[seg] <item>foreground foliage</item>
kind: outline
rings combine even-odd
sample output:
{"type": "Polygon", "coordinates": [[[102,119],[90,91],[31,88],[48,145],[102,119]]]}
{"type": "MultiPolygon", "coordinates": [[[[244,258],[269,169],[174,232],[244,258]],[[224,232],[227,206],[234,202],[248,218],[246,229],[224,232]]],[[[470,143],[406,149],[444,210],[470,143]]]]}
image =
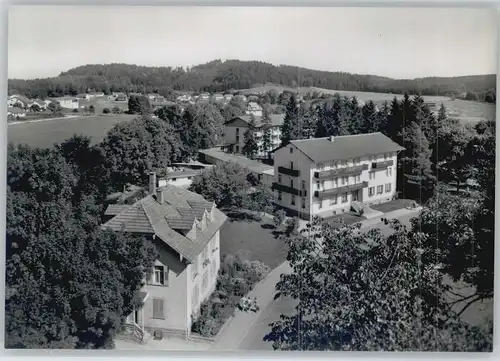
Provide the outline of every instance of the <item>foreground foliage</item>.
{"type": "Polygon", "coordinates": [[[265,338],[275,349],[286,350],[387,351],[481,351],[492,350],[491,335],[485,330],[469,326],[458,319],[449,309],[442,297],[442,275],[434,263],[422,261],[422,245],[426,238],[425,234],[409,231],[397,221],[389,221],[395,233],[385,238],[377,228],[366,233],[359,231],[359,225],[336,228],[316,220],[300,234],[294,233],[289,239],[290,250],[287,258],[293,269],[293,273],[284,275],[276,287],[276,298],[286,296],[297,300],[296,312],[292,315],[281,315],[281,319],[271,325],[271,331],[265,338]]]}

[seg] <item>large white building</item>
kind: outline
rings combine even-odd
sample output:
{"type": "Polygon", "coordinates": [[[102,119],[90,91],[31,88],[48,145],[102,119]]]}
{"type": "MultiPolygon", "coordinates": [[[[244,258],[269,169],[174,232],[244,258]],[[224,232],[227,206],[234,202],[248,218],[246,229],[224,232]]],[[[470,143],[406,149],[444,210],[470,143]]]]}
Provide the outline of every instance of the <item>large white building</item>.
{"type": "MultiPolygon", "coordinates": [[[[258,147],[257,158],[267,158],[269,153],[280,145],[281,141],[281,128],[284,118],[284,114],[274,114],[270,116],[270,121],[268,130],[270,137],[270,147],[266,148],[263,147],[263,141],[264,131],[266,128],[266,124],[262,123],[262,117],[258,116],[254,116],[255,120],[255,136],[258,147]]],[[[242,153],[242,150],[245,143],[244,136],[250,125],[251,119],[251,115],[242,115],[234,118],[226,122],[224,126],[224,146],[231,151],[237,153],[242,153]]]]}
{"type": "Polygon", "coordinates": [[[276,204],[288,210],[291,215],[295,215],[302,219],[311,220],[313,216],[327,218],[349,211],[353,201],[371,205],[390,201],[396,197],[396,176],[397,155],[403,148],[381,133],[296,140],[292,141],[274,151],[274,160],[275,174],[273,186],[276,204]]]}

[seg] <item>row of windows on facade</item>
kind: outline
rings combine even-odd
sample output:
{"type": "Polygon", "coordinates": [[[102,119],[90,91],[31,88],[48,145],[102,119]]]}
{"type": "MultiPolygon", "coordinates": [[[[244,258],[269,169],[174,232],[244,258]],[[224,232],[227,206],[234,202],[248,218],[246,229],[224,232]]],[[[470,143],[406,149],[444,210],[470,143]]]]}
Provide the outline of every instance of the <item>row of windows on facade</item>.
{"type": "MultiPolygon", "coordinates": [[[[165,300],[161,298],[153,298],[153,319],[165,319],[165,300]]],[[[154,284],[164,285],[168,285],[168,267],[166,272],[163,270],[167,267],[161,266],[155,266],[155,268],[153,280],[154,284]]],[[[202,283],[202,291],[206,290],[208,286],[209,275],[212,274],[212,277],[216,277],[216,261],[214,258],[211,263],[211,268],[210,273],[208,269],[204,272],[202,283]]],[[[196,307],[199,299],[199,288],[197,284],[193,289],[192,304],[192,308],[196,307]]]]}
{"type": "MultiPolygon", "coordinates": [[[[341,202],[345,204],[348,200],[348,193],[341,194],[341,202]]],[[[330,205],[336,205],[338,196],[334,194],[333,198],[330,198],[330,205]]],[[[388,193],[392,191],[391,183],[387,183],[389,184],[385,184],[385,192],[388,193]]],[[[371,187],[367,189],[369,190],[368,194],[371,198],[371,196],[375,195],[375,187],[371,187]]],[[[384,188],[382,184],[377,187],[377,194],[383,194],[384,188]]],[[[301,208],[306,209],[306,198],[302,197],[301,200],[301,208]]],[[[295,195],[291,195],[291,205],[296,205],[295,195]]],[[[282,193],[280,190],[278,193],[278,200],[281,201],[282,199],[282,193]]],[[[322,206],[322,201],[318,201],[318,205],[320,209],[322,206]]]]}
{"type": "MultiPolygon", "coordinates": [[[[335,161],[321,162],[317,164],[317,169],[321,170],[341,168],[344,167],[360,165],[361,163],[361,158],[355,158],[349,160],[335,161]]],[[[375,162],[381,159],[387,160],[391,157],[391,153],[385,153],[382,155],[374,155],[369,158],[370,162],[375,162]]]]}
{"type": "MultiPolygon", "coordinates": [[[[316,189],[318,190],[325,189],[325,181],[316,181],[316,189]]],[[[349,185],[349,177],[341,177],[341,186],[349,185]]],[[[376,180],[376,172],[369,172],[369,180],[376,180]]],[[[386,176],[392,176],[392,168],[388,167],[386,170],[386,176]]],[[[360,175],[352,177],[354,178],[354,184],[360,183],[360,175]]],[[[334,188],[338,186],[338,178],[333,178],[333,186],[334,188]]],[[[306,181],[302,179],[301,184],[301,189],[306,189],[306,181]]],[[[294,188],[294,180],[290,178],[290,184],[291,188],[294,188]]],[[[278,175],[278,183],[281,184],[282,182],[282,175],[278,175]]]]}

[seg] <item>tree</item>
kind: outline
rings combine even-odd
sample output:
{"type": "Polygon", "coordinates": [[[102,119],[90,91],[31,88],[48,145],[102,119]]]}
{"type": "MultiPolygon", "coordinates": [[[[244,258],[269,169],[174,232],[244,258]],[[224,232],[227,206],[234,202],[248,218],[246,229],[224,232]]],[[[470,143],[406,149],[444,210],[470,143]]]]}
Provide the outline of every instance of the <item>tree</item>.
{"type": "Polygon", "coordinates": [[[59,103],[57,102],[52,102],[48,104],[47,109],[53,113],[60,112],[62,109],[59,103]]]}
{"type": "Polygon", "coordinates": [[[306,229],[288,238],[289,250],[287,258],[292,269],[292,274],[283,274],[277,285],[275,298],[290,297],[297,302],[295,314],[281,315],[280,320],[271,324],[271,331],[264,339],[272,343],[274,349],[288,350],[373,351],[484,351],[491,350],[491,336],[484,330],[464,324],[451,312],[441,296],[442,277],[433,263],[421,263],[421,246],[424,234],[410,232],[396,220],[389,221],[394,233],[385,238],[377,228],[367,232],[361,232],[358,225],[336,227],[330,224],[322,224],[317,218],[306,229]]]}
{"type": "Polygon", "coordinates": [[[291,140],[302,139],[304,135],[303,121],[300,116],[300,113],[296,98],[294,94],[292,94],[289,99],[286,109],[286,111],[283,123],[281,127],[281,143],[285,144],[291,140]]]}
{"type": "Polygon", "coordinates": [[[173,161],[177,160],[180,155],[179,140],[173,128],[162,119],[155,119],[148,117],[142,117],[129,122],[117,123],[107,134],[100,146],[106,159],[105,165],[110,172],[110,183],[112,188],[121,191],[127,183],[143,186],[147,185],[149,172],[161,168],[165,168],[173,161]]]}
{"type": "Polygon", "coordinates": [[[239,164],[228,162],[213,167],[203,172],[202,174],[195,177],[189,189],[201,195],[207,200],[215,202],[218,208],[224,209],[243,208],[244,201],[248,191],[250,189],[250,185],[246,178],[246,172],[239,164]]]}
{"type": "Polygon", "coordinates": [[[122,112],[122,110],[118,107],[116,106],[112,108],[112,113],[115,114],[121,114],[122,112]]]}
{"type": "Polygon", "coordinates": [[[380,110],[378,111],[377,116],[378,129],[375,131],[377,131],[381,132],[387,136],[389,136],[388,127],[389,118],[391,113],[390,107],[387,101],[384,101],[384,102],[380,110]]]}
{"type": "Polygon", "coordinates": [[[109,108],[103,108],[102,113],[105,114],[109,114],[111,112],[109,108]]]}
{"type": "Polygon", "coordinates": [[[360,134],[362,129],[363,117],[359,103],[356,97],[354,96],[349,100],[345,98],[345,103],[347,106],[347,116],[349,120],[348,127],[349,134],[360,134]]]}
{"type": "Polygon", "coordinates": [[[368,101],[362,108],[362,117],[360,129],[360,132],[364,134],[376,132],[378,131],[380,127],[378,123],[378,119],[377,114],[376,107],[373,101],[368,101]]]}
{"type": "Polygon", "coordinates": [[[88,109],[90,113],[95,113],[95,109],[94,105],[90,105],[88,109]]]}
{"type": "Polygon", "coordinates": [[[144,238],[100,230],[100,206],[95,203],[92,196],[83,196],[79,202],[74,202],[73,195],[78,184],[78,177],[72,173],[76,169],[68,164],[58,149],[33,149],[26,146],[14,147],[9,144],[8,162],[7,217],[6,238],[7,242],[6,287],[6,347],[11,348],[107,348],[112,346],[112,338],[125,316],[132,312],[144,275],[151,267],[156,256],[154,246],[144,238]]]}
{"type": "Polygon", "coordinates": [[[388,119],[387,129],[387,133],[388,137],[394,141],[399,144],[403,144],[401,136],[403,125],[403,116],[400,102],[398,100],[395,96],[391,103],[390,112],[388,119]]]}
{"type": "Polygon", "coordinates": [[[262,127],[261,126],[262,132],[262,142],[261,151],[266,154],[271,150],[272,146],[272,124],[271,120],[270,115],[267,111],[264,111],[261,119],[262,127]]]}
{"type": "Polygon", "coordinates": [[[128,106],[128,112],[131,114],[147,115],[151,114],[152,108],[151,110],[151,105],[148,98],[146,96],[138,95],[131,95],[130,97],[129,95],[128,106]]]}
{"type": "Polygon", "coordinates": [[[248,157],[252,159],[254,158],[259,149],[255,134],[256,128],[256,124],[255,117],[251,117],[251,118],[248,129],[247,130],[244,134],[244,146],[243,144],[242,152],[248,157]]]}
{"type": "Polygon", "coordinates": [[[431,155],[432,155],[427,139],[419,126],[416,122],[412,122],[408,128],[405,135],[405,156],[400,160],[404,165],[404,177],[406,181],[406,186],[407,192],[405,192],[410,198],[417,199],[422,205],[433,193],[436,179],[432,171],[431,155]]]}
{"type": "Polygon", "coordinates": [[[262,184],[257,184],[244,198],[243,204],[244,208],[254,212],[259,212],[262,217],[266,213],[272,213],[273,207],[273,193],[271,189],[267,186],[262,184]]]}

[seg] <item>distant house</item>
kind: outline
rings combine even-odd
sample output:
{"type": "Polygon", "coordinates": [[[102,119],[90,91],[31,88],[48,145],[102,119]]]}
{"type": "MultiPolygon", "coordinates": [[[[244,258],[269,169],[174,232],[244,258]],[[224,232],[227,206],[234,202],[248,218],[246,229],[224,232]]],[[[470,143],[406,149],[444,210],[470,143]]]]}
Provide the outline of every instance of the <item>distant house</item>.
{"type": "Polygon", "coordinates": [[[222,101],[224,100],[224,96],[221,94],[214,94],[212,98],[213,101],[218,102],[222,101]]]}
{"type": "Polygon", "coordinates": [[[127,96],[123,93],[118,93],[115,98],[115,101],[120,102],[126,102],[128,100],[127,96]]]}
{"type": "Polygon", "coordinates": [[[174,166],[168,168],[166,176],[162,179],[159,180],[159,187],[164,186],[168,184],[185,188],[189,188],[191,184],[194,177],[202,173],[204,167],[192,167],[188,165],[182,166],[174,166]]]}
{"type": "Polygon", "coordinates": [[[88,93],[88,95],[90,99],[98,97],[104,97],[104,93],[102,92],[91,92],[93,93],[88,93]]]}
{"type": "Polygon", "coordinates": [[[44,110],[47,109],[47,105],[49,104],[44,103],[46,102],[39,99],[35,99],[28,107],[30,109],[35,105],[37,105],[40,109],[44,110]]]}
{"type": "Polygon", "coordinates": [[[54,99],[54,101],[59,103],[62,108],[69,109],[78,109],[79,107],[79,101],[77,98],[71,97],[62,97],[64,98],[60,98],[54,99]]]}
{"type": "Polygon", "coordinates": [[[255,116],[257,116],[261,117],[263,109],[262,108],[258,103],[254,102],[250,102],[248,105],[246,110],[245,113],[249,115],[252,114],[255,116]]]}
{"type": "Polygon", "coordinates": [[[177,97],[176,100],[179,102],[189,102],[191,99],[191,95],[187,94],[183,94],[183,95],[177,97]]]}
{"type": "Polygon", "coordinates": [[[226,94],[223,96],[225,101],[229,101],[228,102],[232,100],[233,96],[232,94],[226,94]]]}
{"type": "Polygon", "coordinates": [[[147,237],[154,245],[158,254],[148,278],[144,277],[144,285],[140,292],[142,304],[126,317],[124,330],[138,341],[143,342],[148,339],[147,333],[161,334],[165,333],[189,336],[193,320],[199,312],[201,304],[212,294],[216,286],[218,272],[220,268],[220,230],[227,218],[216,206],[213,202],[208,201],[200,195],[180,187],[169,185],[158,187],[155,173],[150,174],[149,194],[132,205],[112,204],[105,210],[105,217],[110,218],[101,228],[120,232],[126,232],[147,237]]]}
{"type": "Polygon", "coordinates": [[[20,95],[13,95],[8,97],[7,103],[8,107],[13,107],[20,104],[23,108],[27,108],[32,104],[32,100],[24,96],[20,95]]]}
{"type": "Polygon", "coordinates": [[[7,113],[8,117],[10,115],[14,117],[15,118],[21,118],[26,117],[26,111],[22,109],[15,107],[9,107],[7,113]]]}
{"type": "Polygon", "coordinates": [[[79,94],[75,97],[78,99],[82,99],[89,100],[90,98],[89,94],[83,93],[81,94],[79,94]]]}
{"type": "Polygon", "coordinates": [[[200,93],[199,99],[204,100],[209,100],[210,98],[210,94],[206,92],[201,94],[200,93]]]}

